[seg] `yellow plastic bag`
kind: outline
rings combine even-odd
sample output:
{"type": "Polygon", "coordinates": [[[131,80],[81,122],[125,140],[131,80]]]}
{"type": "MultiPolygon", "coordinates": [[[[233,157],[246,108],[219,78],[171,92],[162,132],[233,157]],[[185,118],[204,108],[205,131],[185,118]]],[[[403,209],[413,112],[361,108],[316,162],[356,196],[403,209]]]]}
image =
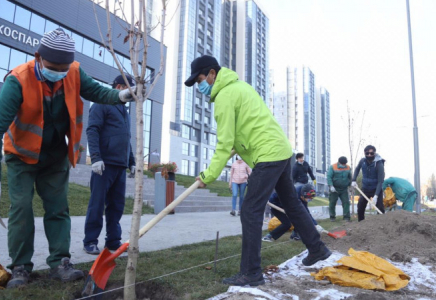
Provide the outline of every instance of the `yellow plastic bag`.
{"type": "Polygon", "coordinates": [[[395,194],[391,188],[392,187],[387,187],[385,190],[385,197],[383,200],[384,206],[385,208],[389,208],[393,206],[396,202],[397,198],[396,200],[395,194]]]}
{"type": "MultiPolygon", "coordinates": [[[[275,217],[271,218],[271,219],[268,224],[268,231],[270,232],[276,228],[280,225],[281,225],[281,224],[280,220],[276,217],[275,217]]],[[[293,228],[293,224],[289,230],[291,232],[292,232],[294,227],[293,228]]]]}
{"type": "Polygon", "coordinates": [[[11,276],[11,274],[6,271],[0,263],[0,289],[4,289],[4,287],[6,287],[7,282],[10,280],[11,276]]]}
{"type": "Polygon", "coordinates": [[[337,262],[343,265],[332,267],[328,267],[324,268],[317,273],[312,273],[316,280],[322,280],[325,278],[329,280],[334,284],[351,287],[356,287],[366,289],[372,289],[392,291],[400,289],[406,286],[411,278],[408,275],[385,260],[371,253],[363,251],[356,251],[350,247],[349,251],[349,255],[342,258],[337,262]]]}

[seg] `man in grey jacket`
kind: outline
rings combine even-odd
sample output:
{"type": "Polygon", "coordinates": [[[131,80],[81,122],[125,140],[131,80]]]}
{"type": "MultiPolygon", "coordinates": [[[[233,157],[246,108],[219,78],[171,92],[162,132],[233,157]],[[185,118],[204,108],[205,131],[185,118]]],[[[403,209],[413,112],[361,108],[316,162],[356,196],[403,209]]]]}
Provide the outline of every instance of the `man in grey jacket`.
{"type": "MultiPolygon", "coordinates": [[[[351,186],[356,187],[357,185],[356,180],[359,174],[360,170],[362,170],[362,191],[368,198],[372,197],[373,204],[379,208],[382,213],[384,213],[383,194],[382,186],[384,181],[385,174],[384,169],[384,161],[379,154],[376,153],[376,148],[370,144],[364,148],[365,158],[361,159],[355,170],[351,186]]],[[[365,210],[368,204],[366,199],[361,195],[358,202],[358,221],[361,221],[365,219],[365,210]]]]}

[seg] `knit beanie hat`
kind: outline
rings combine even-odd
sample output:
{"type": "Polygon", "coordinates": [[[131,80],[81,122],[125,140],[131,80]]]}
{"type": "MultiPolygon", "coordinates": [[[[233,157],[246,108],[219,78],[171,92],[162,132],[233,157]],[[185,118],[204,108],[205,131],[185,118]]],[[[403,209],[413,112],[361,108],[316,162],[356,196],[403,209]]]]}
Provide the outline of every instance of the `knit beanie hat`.
{"type": "Polygon", "coordinates": [[[345,156],[341,156],[338,160],[339,163],[343,165],[347,164],[347,162],[348,162],[346,157],[345,156]]]}
{"type": "Polygon", "coordinates": [[[68,35],[60,28],[46,33],[42,37],[38,51],[42,58],[52,63],[57,64],[70,64],[74,61],[75,47],[75,43],[73,39],[68,35]]]}

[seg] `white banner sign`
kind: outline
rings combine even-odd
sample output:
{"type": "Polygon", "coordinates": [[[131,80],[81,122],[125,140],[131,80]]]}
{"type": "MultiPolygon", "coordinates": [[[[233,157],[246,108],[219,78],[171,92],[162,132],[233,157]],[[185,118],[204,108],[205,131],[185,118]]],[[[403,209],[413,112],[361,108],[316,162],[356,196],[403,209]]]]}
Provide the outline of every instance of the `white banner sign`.
{"type": "Polygon", "coordinates": [[[17,40],[23,43],[24,44],[29,45],[34,47],[38,45],[39,45],[39,39],[33,38],[30,36],[4,25],[0,25],[0,34],[5,36],[10,37],[15,40],[17,40]]]}

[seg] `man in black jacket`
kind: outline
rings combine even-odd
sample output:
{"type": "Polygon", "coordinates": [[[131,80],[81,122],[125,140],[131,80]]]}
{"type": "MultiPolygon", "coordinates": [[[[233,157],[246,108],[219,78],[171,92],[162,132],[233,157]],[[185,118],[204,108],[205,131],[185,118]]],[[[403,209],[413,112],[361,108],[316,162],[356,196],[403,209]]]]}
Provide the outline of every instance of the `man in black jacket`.
{"type": "MultiPolygon", "coordinates": [[[[382,186],[384,181],[385,174],[384,169],[384,161],[379,154],[376,153],[376,148],[370,144],[364,148],[365,158],[361,159],[355,170],[351,186],[356,187],[357,185],[356,180],[359,174],[360,170],[362,170],[362,191],[368,198],[372,197],[373,204],[379,208],[382,213],[384,213],[383,194],[382,186]]],[[[368,204],[366,199],[361,195],[358,201],[358,221],[365,220],[365,210],[368,204]]]]}
{"type": "MultiPolygon", "coordinates": [[[[124,210],[126,185],[126,167],[130,169],[131,173],[135,173],[135,161],[130,143],[130,118],[125,105],[106,105],[94,104],[90,110],[88,127],[86,131],[88,139],[89,149],[92,165],[91,186],[91,194],[85,224],[84,251],[90,254],[99,254],[98,241],[103,225],[103,213],[105,214],[106,228],[106,239],[105,246],[110,250],[117,250],[121,244],[121,227],[119,223],[124,210]]],[[[123,90],[127,88],[121,75],[118,75],[112,84],[113,88],[123,90]]],[[[131,77],[127,76],[130,86],[134,85],[131,77]]]]}
{"type": "Polygon", "coordinates": [[[292,169],[292,176],[295,187],[309,183],[308,182],[308,178],[307,173],[311,178],[315,187],[316,187],[316,181],[312,169],[306,161],[304,161],[304,154],[302,153],[297,153],[296,156],[296,160],[297,160],[293,168],[292,169]]]}

